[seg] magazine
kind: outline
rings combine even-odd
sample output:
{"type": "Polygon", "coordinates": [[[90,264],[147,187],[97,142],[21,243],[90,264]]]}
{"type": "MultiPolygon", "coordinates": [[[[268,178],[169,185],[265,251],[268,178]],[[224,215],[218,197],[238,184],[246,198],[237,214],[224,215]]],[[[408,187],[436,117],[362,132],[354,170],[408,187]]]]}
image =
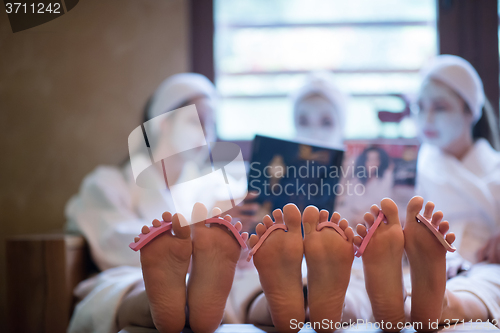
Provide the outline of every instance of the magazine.
{"type": "Polygon", "coordinates": [[[256,201],[262,204],[269,213],[276,208],[281,208],[288,203],[294,203],[302,210],[309,205],[314,205],[320,209],[326,209],[332,212],[335,205],[336,197],[335,193],[339,192],[341,168],[344,152],[336,149],[303,143],[296,141],[290,141],[257,135],[253,142],[252,154],[248,179],[249,191],[254,191],[258,193],[256,201]]]}
{"type": "Polygon", "coordinates": [[[404,209],[415,192],[417,160],[419,146],[417,141],[397,139],[393,140],[349,140],[345,142],[346,152],[342,166],[343,174],[341,181],[342,187],[345,191],[337,194],[336,210],[354,226],[359,223],[363,223],[363,216],[370,208],[374,204],[380,205],[380,201],[386,197],[392,198],[399,207],[400,218],[404,221],[406,210],[404,209]]]}

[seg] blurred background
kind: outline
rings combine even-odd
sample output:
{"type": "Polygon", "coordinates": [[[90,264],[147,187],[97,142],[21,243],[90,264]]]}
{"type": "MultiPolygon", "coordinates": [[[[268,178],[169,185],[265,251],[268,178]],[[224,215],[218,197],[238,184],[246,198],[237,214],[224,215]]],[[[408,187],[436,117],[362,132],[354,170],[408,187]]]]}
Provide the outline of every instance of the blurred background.
{"type": "Polygon", "coordinates": [[[436,17],[436,4],[435,0],[333,1],[314,0],[310,1],[240,1],[216,0],[214,4],[215,32],[215,75],[217,87],[223,96],[223,102],[218,116],[219,134],[223,139],[238,140],[252,139],[255,133],[293,137],[293,120],[289,111],[292,107],[289,94],[299,89],[309,71],[328,69],[334,73],[337,85],[353,97],[349,103],[346,138],[415,137],[415,130],[407,124],[383,129],[377,115],[377,110],[399,111],[404,109],[404,101],[394,95],[415,92],[419,87],[419,68],[438,53],[436,17]],[[264,124],[258,120],[267,116],[271,121],[264,124]],[[274,125],[277,120],[284,125],[278,128],[274,125]],[[244,118],[239,127],[236,120],[244,118]]]}
{"type": "Polygon", "coordinates": [[[191,71],[203,74],[214,82],[221,97],[221,104],[217,111],[217,134],[219,139],[239,143],[247,157],[250,143],[256,133],[288,139],[295,136],[289,94],[299,88],[307,73],[315,69],[334,72],[337,85],[351,97],[347,114],[346,139],[390,138],[406,140],[416,138],[415,126],[409,117],[395,116],[396,121],[383,118],[380,112],[402,114],[408,111],[408,99],[418,89],[420,67],[436,54],[456,54],[470,61],[483,80],[486,94],[498,115],[499,93],[498,0],[273,0],[154,0],[84,0],[63,16],[36,27],[13,34],[6,12],[0,13],[0,273],[0,332],[6,318],[5,238],[13,235],[39,233],[62,229],[65,222],[64,207],[70,196],[77,192],[83,177],[100,164],[118,164],[128,156],[127,136],[140,123],[144,105],[151,94],[166,77],[176,73],[191,71]]]}

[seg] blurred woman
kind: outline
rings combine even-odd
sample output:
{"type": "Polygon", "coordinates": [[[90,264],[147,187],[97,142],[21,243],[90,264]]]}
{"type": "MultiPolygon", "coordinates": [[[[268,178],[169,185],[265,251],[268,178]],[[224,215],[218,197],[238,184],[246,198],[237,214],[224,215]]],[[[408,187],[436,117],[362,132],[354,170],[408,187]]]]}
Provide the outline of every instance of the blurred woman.
{"type": "MultiPolygon", "coordinates": [[[[168,189],[153,191],[137,186],[134,177],[129,160],[121,166],[99,166],[84,179],[79,193],[69,201],[66,208],[67,226],[68,230],[82,232],[89,243],[93,258],[99,269],[103,270],[122,265],[139,266],[139,254],[124,253],[122,245],[126,247],[137,233],[137,228],[150,223],[154,218],[158,218],[166,210],[174,210],[168,189]]],[[[187,73],[175,75],[163,82],[152,97],[145,108],[143,120],[145,122],[168,111],[192,104],[196,105],[200,120],[208,139],[215,136],[214,114],[215,89],[209,80],[198,74],[187,73]]],[[[190,139],[191,134],[179,131],[161,131],[157,129],[154,140],[158,142],[181,142],[186,139],[190,139]],[[166,140],[169,136],[175,136],[175,140],[166,140]]],[[[182,171],[195,172],[184,168],[189,161],[180,161],[180,155],[176,163],[172,163],[173,182],[181,177],[182,171]]],[[[172,128],[184,128],[190,120],[177,118],[172,128]]],[[[135,158],[149,159],[149,157],[136,154],[135,158]]],[[[162,174],[158,171],[157,178],[163,183],[162,174]]]]}
{"type": "Polygon", "coordinates": [[[313,144],[328,145],[335,147],[342,147],[344,139],[346,97],[337,87],[334,82],[332,75],[326,72],[316,72],[309,75],[304,85],[292,96],[295,128],[297,139],[308,141],[313,144]]]}
{"type": "MultiPolygon", "coordinates": [[[[483,257],[475,257],[491,236],[500,230],[500,153],[494,150],[486,139],[473,136],[474,126],[483,115],[483,109],[489,121],[491,133],[481,133],[494,138],[494,142],[498,140],[498,123],[493,121],[491,108],[485,97],[481,79],[470,63],[460,57],[447,55],[437,57],[429,66],[422,71],[422,82],[418,97],[417,124],[422,144],[418,157],[416,192],[439,207],[450,222],[450,229],[457,234],[456,246],[460,255],[471,262],[483,261],[487,259],[482,251],[483,257]]],[[[469,312],[470,316],[478,318],[493,318],[498,320],[500,316],[500,265],[482,263],[474,266],[466,273],[448,281],[447,289],[462,292],[465,300],[472,296],[472,302],[476,301],[477,307],[470,307],[469,312]]]]}
{"type": "MultiPolygon", "coordinates": [[[[152,220],[160,218],[165,211],[176,212],[179,204],[174,203],[170,187],[165,185],[164,175],[158,163],[151,165],[145,179],[131,169],[152,162],[147,150],[141,154],[131,141],[131,161],[121,166],[100,166],[85,178],[78,194],[69,201],[66,208],[67,229],[83,234],[89,244],[92,257],[101,273],[81,283],[74,291],[81,301],[77,306],[70,324],[69,332],[104,332],[117,331],[127,325],[154,327],[152,321],[140,266],[139,253],[129,250],[128,245],[140,231],[143,225],[150,225],[152,220]],[[143,179],[150,185],[159,184],[157,189],[139,187],[136,183],[143,179]]],[[[168,184],[180,183],[203,175],[199,167],[209,157],[207,149],[189,148],[202,146],[215,139],[214,105],[216,98],[215,88],[207,78],[199,74],[185,73],[172,76],[160,85],[146,106],[143,121],[148,140],[149,153],[153,155],[169,152],[168,168],[168,184]],[[192,104],[196,106],[197,112],[167,112],[192,104]],[[163,121],[147,122],[160,116],[163,121]]],[[[206,190],[186,191],[189,202],[203,201],[203,194],[213,194],[214,186],[207,184],[206,190]]]]}
{"type": "MultiPolygon", "coordinates": [[[[337,87],[331,74],[327,72],[314,72],[309,74],[304,83],[299,89],[290,95],[293,109],[294,125],[296,138],[301,142],[314,145],[326,146],[343,149],[345,119],[346,97],[337,87]]],[[[254,203],[246,203],[247,210],[241,210],[240,218],[244,225],[244,231],[248,231],[253,232],[253,229],[245,229],[246,224],[255,227],[257,223],[261,221],[264,216],[271,213],[271,202],[267,201],[262,204],[254,203]]],[[[279,159],[273,159],[272,164],[283,164],[279,159]]],[[[249,199],[257,196],[256,193],[250,193],[249,199]]],[[[276,182],[277,178],[273,178],[273,182],[276,182]]]]}

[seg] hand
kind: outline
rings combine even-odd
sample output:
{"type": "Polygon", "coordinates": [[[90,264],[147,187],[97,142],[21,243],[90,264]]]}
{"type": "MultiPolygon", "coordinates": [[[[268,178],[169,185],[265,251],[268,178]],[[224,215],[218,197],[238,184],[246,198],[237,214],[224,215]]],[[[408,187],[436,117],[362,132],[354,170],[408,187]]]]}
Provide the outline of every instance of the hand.
{"type": "Polygon", "coordinates": [[[447,279],[450,279],[456,276],[462,271],[468,270],[470,268],[471,264],[467,260],[463,259],[460,255],[456,254],[454,254],[448,257],[447,258],[446,265],[447,275],[447,279]]]}
{"type": "Polygon", "coordinates": [[[485,261],[489,263],[500,263],[500,233],[497,233],[497,234],[490,238],[484,247],[479,250],[478,253],[478,258],[479,262],[481,262],[485,261]]]}

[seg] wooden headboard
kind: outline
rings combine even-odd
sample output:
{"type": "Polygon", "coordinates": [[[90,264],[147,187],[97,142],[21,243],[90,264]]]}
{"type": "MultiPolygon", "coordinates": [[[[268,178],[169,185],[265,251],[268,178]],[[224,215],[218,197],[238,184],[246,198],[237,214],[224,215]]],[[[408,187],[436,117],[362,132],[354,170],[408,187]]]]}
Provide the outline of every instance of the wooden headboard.
{"type": "Polygon", "coordinates": [[[66,331],[74,306],[75,300],[73,294],[73,290],[77,284],[88,276],[92,266],[86,242],[82,236],[65,234],[60,233],[14,236],[6,239],[6,252],[7,304],[8,326],[10,332],[41,332],[62,333],[66,331]]]}

